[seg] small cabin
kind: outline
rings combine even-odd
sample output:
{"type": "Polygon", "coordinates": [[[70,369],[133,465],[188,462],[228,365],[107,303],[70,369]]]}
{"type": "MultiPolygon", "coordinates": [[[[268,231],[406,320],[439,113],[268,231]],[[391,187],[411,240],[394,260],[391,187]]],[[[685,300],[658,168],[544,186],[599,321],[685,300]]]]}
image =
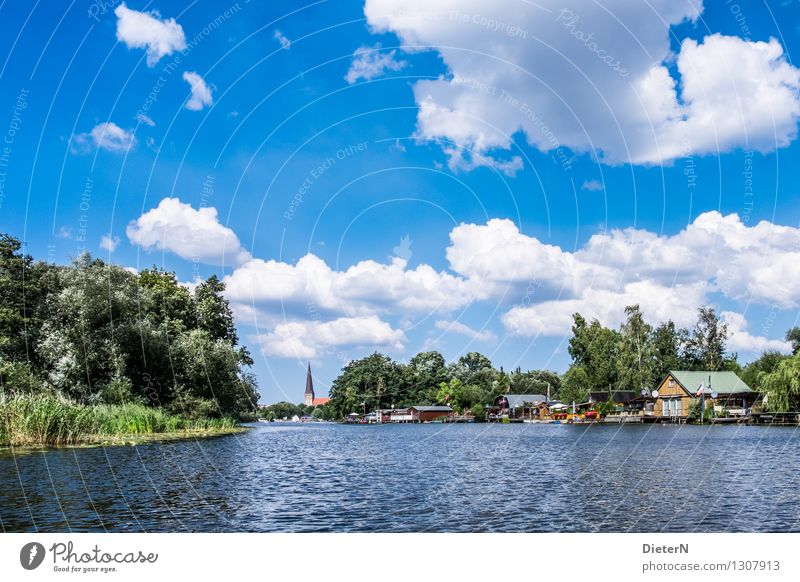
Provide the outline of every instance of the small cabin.
{"type": "Polygon", "coordinates": [[[657,395],[654,399],[653,416],[657,419],[669,419],[684,420],[688,417],[691,403],[704,393],[707,407],[712,407],[717,414],[744,415],[748,414],[758,394],[733,372],[685,371],[670,371],[657,387],[657,395]]]}

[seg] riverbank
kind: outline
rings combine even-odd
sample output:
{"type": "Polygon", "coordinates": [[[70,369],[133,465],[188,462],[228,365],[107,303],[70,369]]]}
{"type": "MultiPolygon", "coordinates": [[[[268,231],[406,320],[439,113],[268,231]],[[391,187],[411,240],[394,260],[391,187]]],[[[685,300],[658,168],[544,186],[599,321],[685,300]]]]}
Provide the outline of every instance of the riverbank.
{"type": "Polygon", "coordinates": [[[54,395],[17,395],[0,400],[0,447],[35,447],[89,445],[115,445],[138,444],[155,440],[175,440],[227,435],[245,431],[234,418],[206,418],[192,419],[136,403],[129,403],[121,405],[81,405],[54,395]]]}

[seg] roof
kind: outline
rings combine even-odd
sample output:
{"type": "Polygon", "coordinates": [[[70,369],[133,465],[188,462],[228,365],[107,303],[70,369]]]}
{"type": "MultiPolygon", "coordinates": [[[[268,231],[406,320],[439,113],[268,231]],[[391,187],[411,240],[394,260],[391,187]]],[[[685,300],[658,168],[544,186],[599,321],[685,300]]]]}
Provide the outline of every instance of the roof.
{"type": "Polygon", "coordinates": [[[668,373],[673,376],[686,391],[694,395],[699,387],[701,383],[708,389],[710,377],[710,388],[719,394],[753,393],[753,390],[733,372],[727,371],[718,372],[700,371],[671,371],[668,373]]]}
{"type": "Polygon", "coordinates": [[[312,401],[312,406],[318,406],[327,404],[330,400],[330,398],[326,397],[315,397],[312,401]]]}
{"type": "Polygon", "coordinates": [[[452,408],[449,406],[443,406],[413,406],[409,408],[420,412],[451,412],[452,408]]]}
{"type": "Polygon", "coordinates": [[[535,404],[545,402],[547,402],[547,396],[540,394],[505,394],[500,397],[504,397],[506,399],[509,408],[518,408],[522,407],[526,404],[535,404]]]}

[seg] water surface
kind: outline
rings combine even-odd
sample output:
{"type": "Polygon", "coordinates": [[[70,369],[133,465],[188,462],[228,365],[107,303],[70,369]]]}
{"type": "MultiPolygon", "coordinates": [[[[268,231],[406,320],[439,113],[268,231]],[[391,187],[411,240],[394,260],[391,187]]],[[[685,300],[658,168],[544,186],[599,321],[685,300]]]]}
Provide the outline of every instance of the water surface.
{"type": "Polygon", "coordinates": [[[149,531],[380,532],[463,531],[469,532],[644,531],[800,531],[800,433],[794,427],[702,426],[435,425],[361,426],[275,423],[258,425],[245,434],[194,441],[145,444],[133,447],[61,449],[42,452],[0,451],[0,524],[4,531],[149,531]]]}

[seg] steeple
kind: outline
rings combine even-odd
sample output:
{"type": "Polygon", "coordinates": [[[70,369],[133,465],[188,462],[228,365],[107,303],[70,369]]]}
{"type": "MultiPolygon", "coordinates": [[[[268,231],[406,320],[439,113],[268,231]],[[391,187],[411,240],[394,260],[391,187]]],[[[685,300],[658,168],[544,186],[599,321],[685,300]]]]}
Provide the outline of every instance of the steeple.
{"type": "Polygon", "coordinates": [[[313,380],[310,367],[310,361],[308,364],[306,385],[304,399],[304,403],[306,406],[310,406],[313,404],[314,398],[313,380]]]}

